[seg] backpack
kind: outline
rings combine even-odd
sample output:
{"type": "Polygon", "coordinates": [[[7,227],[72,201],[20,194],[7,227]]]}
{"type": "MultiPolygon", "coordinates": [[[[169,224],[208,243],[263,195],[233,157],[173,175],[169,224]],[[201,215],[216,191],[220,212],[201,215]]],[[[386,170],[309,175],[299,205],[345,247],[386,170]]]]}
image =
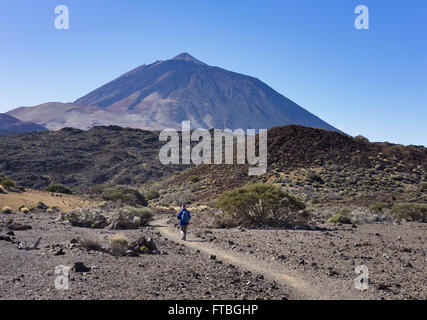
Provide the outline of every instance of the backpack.
{"type": "Polygon", "coordinates": [[[181,224],[185,225],[188,224],[191,217],[189,212],[185,209],[184,209],[182,213],[180,218],[181,224]]]}

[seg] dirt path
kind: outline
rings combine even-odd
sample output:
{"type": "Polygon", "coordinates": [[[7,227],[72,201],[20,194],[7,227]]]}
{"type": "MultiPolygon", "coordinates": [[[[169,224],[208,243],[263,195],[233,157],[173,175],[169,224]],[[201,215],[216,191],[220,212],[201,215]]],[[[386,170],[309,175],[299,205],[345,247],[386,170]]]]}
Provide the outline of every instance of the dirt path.
{"type": "Polygon", "coordinates": [[[187,241],[182,241],[178,230],[172,230],[167,221],[171,218],[164,218],[154,221],[152,224],[163,236],[175,242],[195,250],[200,250],[200,252],[209,255],[215,255],[217,259],[245,270],[250,271],[255,274],[259,274],[263,275],[265,279],[279,283],[290,289],[294,294],[294,299],[352,299],[361,297],[356,297],[345,290],[336,290],[337,286],[339,288],[336,283],[332,285],[334,290],[326,290],[322,282],[322,287],[306,280],[302,279],[302,275],[297,276],[295,271],[285,270],[281,267],[278,267],[272,263],[257,260],[248,255],[226,250],[220,250],[211,246],[210,244],[202,240],[196,238],[191,234],[187,236],[187,241]]]}

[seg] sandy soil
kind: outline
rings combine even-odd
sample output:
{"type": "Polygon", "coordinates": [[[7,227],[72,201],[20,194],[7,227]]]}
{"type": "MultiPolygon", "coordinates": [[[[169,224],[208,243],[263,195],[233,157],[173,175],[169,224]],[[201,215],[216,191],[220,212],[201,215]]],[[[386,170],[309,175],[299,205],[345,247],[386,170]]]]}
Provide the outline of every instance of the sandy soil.
{"type": "Polygon", "coordinates": [[[73,209],[78,208],[82,208],[97,204],[98,202],[77,196],[69,195],[26,189],[26,192],[9,192],[6,194],[0,194],[0,208],[6,206],[10,207],[13,211],[17,211],[20,206],[32,207],[36,207],[38,202],[42,202],[51,207],[55,206],[60,207],[62,211],[66,212],[73,209]]]}

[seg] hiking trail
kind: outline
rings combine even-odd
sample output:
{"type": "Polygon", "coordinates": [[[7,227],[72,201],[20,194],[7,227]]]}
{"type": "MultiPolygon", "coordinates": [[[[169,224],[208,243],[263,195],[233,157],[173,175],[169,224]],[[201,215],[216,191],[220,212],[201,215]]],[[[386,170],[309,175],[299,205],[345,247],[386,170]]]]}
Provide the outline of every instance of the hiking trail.
{"type": "Polygon", "coordinates": [[[187,233],[187,241],[181,240],[181,236],[178,229],[173,229],[167,222],[172,218],[168,217],[155,220],[151,225],[157,229],[161,235],[178,244],[182,244],[187,247],[195,250],[199,250],[201,254],[210,255],[215,255],[217,260],[220,260],[227,264],[231,264],[243,270],[252,272],[254,274],[259,274],[263,275],[265,279],[276,282],[286,287],[291,293],[291,299],[353,299],[356,297],[349,295],[349,291],[341,290],[338,292],[331,292],[312,283],[302,279],[302,274],[298,276],[295,271],[288,270],[268,262],[256,259],[248,255],[228,250],[215,248],[207,242],[195,237],[193,232],[187,233]]]}

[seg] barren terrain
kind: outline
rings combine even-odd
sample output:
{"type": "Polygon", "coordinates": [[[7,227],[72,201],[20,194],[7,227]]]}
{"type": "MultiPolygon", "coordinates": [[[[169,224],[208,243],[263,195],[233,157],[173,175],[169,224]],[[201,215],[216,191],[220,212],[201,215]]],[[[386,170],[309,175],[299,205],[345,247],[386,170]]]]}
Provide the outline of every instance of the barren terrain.
{"type": "Polygon", "coordinates": [[[158,215],[150,226],[137,230],[119,231],[132,241],[142,235],[152,238],[159,250],[159,254],[146,254],[136,257],[114,256],[105,251],[89,251],[74,243],[73,239],[92,239],[107,249],[110,237],[117,232],[113,230],[78,228],[58,220],[56,214],[36,213],[27,214],[17,213],[12,215],[0,215],[0,234],[5,236],[8,231],[5,220],[12,217],[14,221],[31,226],[32,230],[16,231],[10,238],[13,242],[0,239],[1,264],[0,299],[426,299],[425,255],[426,225],[421,223],[359,225],[357,228],[328,224],[317,230],[249,230],[243,228],[223,229],[208,229],[191,225],[187,242],[180,241],[173,215],[158,215]],[[70,286],[68,290],[55,290],[55,266],[62,265],[73,267],[76,262],[83,262],[90,270],[83,273],[70,271],[70,286]],[[364,264],[369,268],[370,288],[364,292],[354,287],[355,265],[364,264]],[[22,242],[31,245],[39,236],[43,237],[37,250],[18,250],[18,243],[22,242]],[[56,255],[61,248],[63,253],[56,255]]]}
{"type": "MultiPolygon", "coordinates": [[[[212,260],[206,254],[170,240],[160,234],[154,226],[138,230],[127,230],[121,231],[130,241],[142,235],[153,238],[161,254],[149,254],[136,257],[117,257],[105,252],[89,251],[73,244],[73,239],[81,238],[95,240],[108,247],[108,240],[116,231],[72,227],[56,220],[56,215],[39,214],[27,215],[20,213],[13,216],[15,221],[33,226],[31,230],[15,231],[14,239],[31,245],[41,234],[42,238],[38,250],[18,250],[16,243],[0,240],[1,259],[0,264],[0,299],[258,299],[286,299],[294,297],[292,291],[283,285],[262,279],[257,275],[218,260],[212,260]],[[80,273],[71,270],[69,290],[57,290],[54,285],[55,277],[55,267],[61,265],[72,267],[77,262],[83,262],[91,271],[80,273]],[[65,255],[55,255],[62,248],[65,255]]],[[[2,235],[6,232],[5,215],[0,215],[0,226],[2,235]]]]}

